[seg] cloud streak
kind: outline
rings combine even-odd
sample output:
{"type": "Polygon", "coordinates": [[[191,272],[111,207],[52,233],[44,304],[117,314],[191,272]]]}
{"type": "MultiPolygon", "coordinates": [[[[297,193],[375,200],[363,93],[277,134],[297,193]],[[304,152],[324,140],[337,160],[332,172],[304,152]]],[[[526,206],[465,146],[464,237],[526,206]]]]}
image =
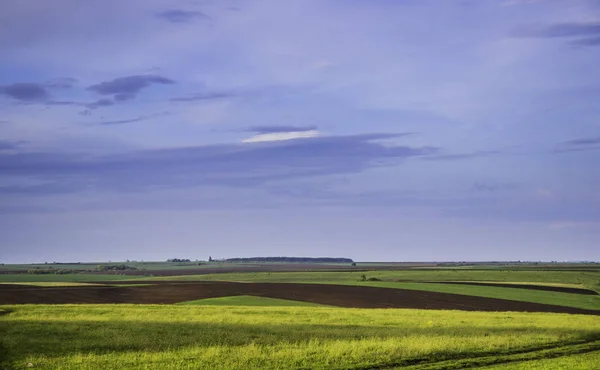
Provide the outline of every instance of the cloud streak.
{"type": "Polygon", "coordinates": [[[429,156],[422,159],[433,161],[447,161],[466,160],[475,158],[486,157],[499,154],[502,152],[495,150],[490,150],[488,151],[478,151],[470,153],[456,154],[449,154],[437,155],[429,156]]]}
{"type": "Polygon", "coordinates": [[[600,23],[560,23],[557,24],[541,27],[530,26],[519,29],[514,32],[513,35],[519,37],[548,38],[560,38],[582,36],[589,36],[600,35],[600,23]]]}
{"type": "Polygon", "coordinates": [[[33,83],[16,83],[4,86],[0,86],[0,93],[9,97],[16,100],[24,102],[38,102],[46,100],[49,98],[49,94],[45,87],[39,84],[33,83]]]}
{"type": "Polygon", "coordinates": [[[321,134],[316,130],[306,130],[304,131],[275,132],[256,135],[252,137],[243,140],[242,142],[247,143],[267,142],[272,141],[281,141],[301,139],[306,139],[318,137],[321,134]]]}
{"type": "Polygon", "coordinates": [[[201,19],[210,20],[211,17],[199,11],[191,11],[180,9],[170,9],[160,12],[156,13],[156,17],[160,19],[168,22],[177,24],[182,23],[188,23],[192,21],[201,19]]]}
{"type": "Polygon", "coordinates": [[[236,95],[232,93],[216,92],[214,93],[200,93],[187,96],[178,97],[169,99],[174,102],[192,102],[208,100],[215,100],[233,97],[236,95]]]}
{"type": "Polygon", "coordinates": [[[569,44],[576,46],[595,46],[600,45],[600,22],[590,23],[581,23],[573,22],[571,23],[560,23],[547,26],[534,26],[522,27],[516,30],[512,34],[512,36],[522,38],[570,38],[569,44]]]}
{"type": "Polygon", "coordinates": [[[316,131],[317,129],[316,125],[304,126],[300,126],[278,125],[274,125],[270,126],[254,126],[250,127],[245,131],[261,134],[280,133],[301,132],[312,131],[316,131]]]}
{"type": "MultiPolygon", "coordinates": [[[[334,136],[264,143],[244,144],[229,144],[132,152],[99,157],[53,153],[0,154],[0,172],[15,176],[26,176],[52,185],[53,194],[62,184],[69,189],[99,188],[125,191],[150,189],[156,187],[187,187],[203,185],[217,185],[243,187],[260,185],[270,181],[335,174],[361,172],[370,167],[382,165],[382,161],[396,161],[436,153],[437,147],[388,146],[380,144],[377,140],[399,137],[403,134],[362,134],[364,135],[334,136]]],[[[44,186],[22,186],[23,191],[44,192],[44,186]]],[[[11,191],[19,190],[12,186],[11,191]]]]}
{"type": "Polygon", "coordinates": [[[19,148],[23,143],[26,143],[23,141],[8,141],[0,140],[0,151],[15,150],[19,148]]]}
{"type": "Polygon", "coordinates": [[[585,151],[592,150],[596,150],[600,149],[600,137],[590,137],[588,138],[583,138],[575,139],[563,142],[559,147],[553,150],[553,153],[564,153],[585,151]]]}
{"type": "Polygon", "coordinates": [[[158,75],[136,75],[132,76],[122,77],[89,86],[87,89],[101,95],[114,95],[114,99],[117,101],[123,101],[133,99],[142,90],[154,84],[165,85],[175,84],[175,81],[158,75]]]}

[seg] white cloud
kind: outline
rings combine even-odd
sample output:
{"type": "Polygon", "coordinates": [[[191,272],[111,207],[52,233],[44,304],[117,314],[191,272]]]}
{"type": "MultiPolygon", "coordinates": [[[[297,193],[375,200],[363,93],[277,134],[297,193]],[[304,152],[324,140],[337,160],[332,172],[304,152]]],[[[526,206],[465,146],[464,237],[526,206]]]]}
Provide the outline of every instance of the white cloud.
{"type": "Polygon", "coordinates": [[[308,131],[280,132],[261,134],[253,136],[247,139],[242,140],[242,142],[247,143],[277,141],[289,140],[306,138],[310,138],[319,136],[321,134],[316,130],[310,130],[308,131]]]}

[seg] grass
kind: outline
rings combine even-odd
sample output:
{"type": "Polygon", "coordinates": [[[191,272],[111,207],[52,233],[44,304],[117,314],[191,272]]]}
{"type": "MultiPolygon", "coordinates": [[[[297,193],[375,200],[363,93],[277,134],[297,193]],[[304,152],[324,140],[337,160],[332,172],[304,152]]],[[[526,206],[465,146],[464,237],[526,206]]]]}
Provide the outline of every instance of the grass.
{"type": "Polygon", "coordinates": [[[485,367],[486,370],[558,370],[562,370],[566,369],[573,370],[585,370],[598,369],[600,362],[600,351],[594,351],[594,352],[568,356],[558,358],[537,360],[503,364],[485,367]]]}
{"type": "Polygon", "coordinates": [[[465,312],[453,311],[346,309],[323,307],[241,307],[174,305],[17,305],[1,307],[9,314],[0,315],[0,330],[3,334],[0,350],[1,367],[21,369],[30,361],[36,368],[59,369],[119,369],[123,368],[178,369],[301,368],[305,369],[374,368],[387,368],[411,365],[418,368],[441,369],[451,363],[491,364],[510,361],[525,361],[560,355],[565,356],[600,349],[600,320],[594,316],[554,314],[465,312]]]}
{"type": "Polygon", "coordinates": [[[458,294],[556,305],[596,310],[600,310],[600,295],[591,295],[535,290],[521,288],[516,283],[514,288],[500,287],[492,285],[484,286],[430,283],[427,281],[482,281],[483,275],[489,275],[490,280],[498,282],[504,281],[517,282],[539,282],[543,284],[575,284],[588,287],[596,285],[600,280],[600,274],[563,271],[472,271],[403,270],[397,271],[349,272],[277,272],[231,273],[148,278],[142,280],[192,280],[215,281],[260,282],[313,283],[384,287],[458,294]],[[383,281],[362,282],[359,277],[364,274],[368,277],[373,277],[383,281]],[[555,283],[555,279],[565,279],[562,283],[555,283]]]}
{"type": "Polygon", "coordinates": [[[526,281],[522,282],[504,281],[478,281],[474,280],[472,281],[450,281],[456,283],[467,283],[465,282],[474,283],[480,283],[493,285],[494,284],[507,284],[514,285],[517,287],[521,285],[532,285],[554,287],[577,288],[581,289],[585,289],[585,285],[581,284],[553,283],[549,282],[536,282],[526,281]]]}
{"type": "Polygon", "coordinates": [[[234,296],[213,298],[190,301],[178,303],[185,305],[199,305],[222,306],[324,306],[315,303],[298,301],[279,299],[273,298],[241,295],[239,296],[234,296]]]}
{"type": "MultiPolygon", "coordinates": [[[[25,285],[30,286],[51,287],[75,286],[103,286],[99,284],[90,283],[72,282],[66,281],[64,282],[0,282],[0,285],[25,285]]],[[[147,284],[142,284],[145,285],[147,284]]]]}

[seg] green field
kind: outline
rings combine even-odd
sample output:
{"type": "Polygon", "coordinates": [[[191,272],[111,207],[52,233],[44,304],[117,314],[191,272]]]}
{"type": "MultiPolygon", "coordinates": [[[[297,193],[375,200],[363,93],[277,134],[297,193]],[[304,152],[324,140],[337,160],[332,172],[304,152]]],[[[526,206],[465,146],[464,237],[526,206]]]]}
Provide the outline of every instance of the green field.
{"type": "Polygon", "coordinates": [[[216,280],[256,282],[319,282],[323,281],[345,283],[358,281],[363,273],[368,278],[376,278],[386,281],[421,281],[425,282],[446,281],[482,281],[520,283],[570,284],[576,286],[589,288],[600,292],[600,269],[586,271],[572,270],[535,270],[514,268],[501,270],[445,269],[425,269],[383,270],[343,272],[325,272],[321,271],[305,272],[251,272],[193,275],[170,277],[154,277],[145,279],[172,280],[176,279],[187,280],[216,280]]]}
{"type": "MultiPolygon", "coordinates": [[[[388,368],[410,365],[414,368],[445,369],[449,363],[483,365],[570,355],[600,350],[600,320],[596,316],[551,314],[509,313],[490,313],[447,311],[349,309],[321,307],[261,307],[158,305],[23,305],[2,307],[10,313],[0,316],[0,330],[2,334],[2,366],[16,369],[25,368],[28,362],[41,369],[121,369],[125,368],[178,369],[302,368],[309,369],[370,368],[388,368]]],[[[592,363],[597,357],[586,358],[592,363]]]]}
{"type": "Polygon", "coordinates": [[[11,285],[39,286],[40,287],[64,287],[85,286],[102,286],[101,284],[89,283],[78,282],[66,281],[55,281],[41,282],[37,281],[35,282],[0,282],[0,284],[11,285]]]}
{"type": "Polygon", "coordinates": [[[323,306],[314,303],[298,301],[294,301],[281,299],[263,297],[249,296],[242,295],[244,296],[234,296],[214,298],[204,299],[179,303],[185,305],[199,305],[222,306],[323,306]]]}

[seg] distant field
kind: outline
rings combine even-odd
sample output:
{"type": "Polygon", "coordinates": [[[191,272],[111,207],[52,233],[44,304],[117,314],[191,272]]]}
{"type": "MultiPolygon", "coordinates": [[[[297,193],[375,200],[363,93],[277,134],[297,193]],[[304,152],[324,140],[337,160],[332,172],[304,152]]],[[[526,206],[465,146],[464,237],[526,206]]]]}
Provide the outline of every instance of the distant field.
{"type": "Polygon", "coordinates": [[[274,272],[217,274],[146,278],[141,280],[153,281],[174,280],[191,281],[195,280],[210,281],[267,282],[337,284],[396,288],[458,294],[565,306],[589,309],[600,310],[600,295],[589,295],[526,289],[518,283],[534,284],[539,282],[545,285],[560,284],[580,288],[584,287],[589,288],[597,286],[600,279],[600,273],[588,273],[564,271],[473,271],[401,270],[402,271],[340,272],[274,272]],[[497,282],[510,282],[516,285],[512,288],[491,286],[478,286],[470,285],[429,283],[425,281],[481,281],[485,276],[489,280],[497,282]],[[363,274],[368,278],[376,278],[383,281],[360,281],[363,274]],[[425,282],[414,282],[420,280],[425,282]]]}
{"type": "Polygon", "coordinates": [[[67,281],[63,282],[0,282],[0,284],[17,285],[35,286],[46,287],[62,287],[85,286],[98,286],[98,284],[92,283],[70,282],[67,281]]]}
{"type": "Polygon", "coordinates": [[[586,287],[600,292],[600,271],[576,271],[520,270],[516,269],[510,270],[428,269],[405,269],[403,270],[376,270],[372,271],[330,272],[321,271],[309,272],[247,272],[183,276],[177,277],[156,277],[152,279],[214,280],[266,282],[270,281],[283,282],[317,282],[322,281],[335,282],[345,282],[358,281],[363,273],[368,278],[376,278],[387,281],[482,281],[522,283],[533,283],[538,282],[542,283],[571,284],[586,287]]]}
{"type": "MultiPolygon", "coordinates": [[[[513,269],[509,270],[492,269],[488,270],[474,269],[421,269],[350,271],[268,272],[245,272],[153,277],[134,276],[113,274],[49,274],[45,275],[27,274],[0,274],[0,282],[58,283],[75,282],[102,282],[131,280],[136,282],[143,281],[150,283],[154,281],[225,281],[248,282],[271,282],[335,284],[395,288],[466,295],[580,308],[585,309],[600,310],[600,295],[591,295],[529,289],[526,285],[538,284],[540,288],[557,286],[561,289],[578,288],[592,289],[598,291],[600,284],[600,272],[574,270],[570,269],[558,271],[534,270],[528,268],[524,270],[513,269]],[[489,285],[440,284],[443,282],[459,282],[488,283],[489,285]],[[363,275],[368,279],[375,279],[380,281],[361,281],[363,275]],[[493,284],[510,284],[513,287],[500,287],[493,284]]],[[[167,266],[172,263],[156,263],[155,265],[167,266]]]]}
{"type": "Polygon", "coordinates": [[[140,277],[138,276],[133,276],[110,274],[95,274],[75,273],[73,274],[0,274],[0,283],[7,282],[83,282],[108,281],[125,280],[132,280],[140,277]]]}
{"type": "MultiPolygon", "coordinates": [[[[453,363],[485,365],[545,358],[558,355],[567,362],[570,355],[600,351],[600,320],[594,316],[554,314],[492,313],[449,311],[343,309],[323,307],[241,307],[166,305],[22,305],[1,307],[9,313],[0,316],[0,330],[3,334],[0,363],[4,368],[23,369],[29,361],[35,368],[62,369],[120,369],[124,368],[175,369],[307,368],[314,369],[365,368],[390,368],[408,365],[412,368],[447,369],[448,361],[453,363]]],[[[590,354],[584,361],[594,361],[595,357],[590,354]]]]}
{"type": "Polygon", "coordinates": [[[213,298],[203,299],[178,303],[185,305],[198,305],[221,306],[323,306],[321,305],[309,302],[296,301],[272,298],[252,296],[242,295],[244,296],[236,296],[213,298]]]}

